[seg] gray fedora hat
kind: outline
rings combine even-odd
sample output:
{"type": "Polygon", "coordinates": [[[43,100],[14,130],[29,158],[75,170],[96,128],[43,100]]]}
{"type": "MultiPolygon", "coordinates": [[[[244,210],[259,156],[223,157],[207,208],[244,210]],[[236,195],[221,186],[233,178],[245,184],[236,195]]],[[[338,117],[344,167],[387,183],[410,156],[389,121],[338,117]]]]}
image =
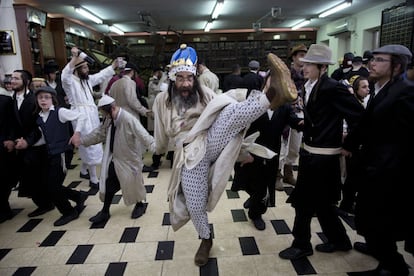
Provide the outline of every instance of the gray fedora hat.
{"type": "Polygon", "coordinates": [[[386,45],[376,49],[372,51],[372,54],[386,54],[397,55],[406,56],[409,60],[412,58],[412,54],[410,50],[406,47],[402,45],[394,44],[389,44],[391,45],[386,45]]]}
{"type": "Polygon", "coordinates": [[[309,47],[308,51],[304,57],[299,59],[300,61],[309,63],[320,64],[332,65],[336,63],[332,60],[332,50],[328,47],[326,45],[320,44],[313,44],[309,47]]]}

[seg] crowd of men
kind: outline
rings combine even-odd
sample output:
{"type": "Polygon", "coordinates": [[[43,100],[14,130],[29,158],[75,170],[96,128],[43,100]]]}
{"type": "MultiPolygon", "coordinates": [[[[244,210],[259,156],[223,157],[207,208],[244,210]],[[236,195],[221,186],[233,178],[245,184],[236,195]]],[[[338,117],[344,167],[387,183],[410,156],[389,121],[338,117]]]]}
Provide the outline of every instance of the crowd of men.
{"type": "Polygon", "coordinates": [[[213,243],[207,213],[215,208],[232,173],[234,174],[233,190],[245,190],[251,197],[243,204],[257,230],[264,230],[267,224],[262,218],[268,207],[275,207],[275,188],[281,191],[280,181],[295,186],[289,200],[295,210],[292,245],[278,253],[281,259],[297,260],[313,254],[314,250],[325,253],[351,250],[353,246],[339,217],[337,205],[343,197],[342,191],[351,184],[344,182],[342,160],[346,158],[353,169],[349,171],[354,196],[342,210],[355,215],[356,230],[367,242],[354,247],[377,258],[378,268],[355,275],[409,275],[409,269],[397,246],[397,241],[405,241],[405,250],[414,254],[413,228],[414,208],[412,199],[414,186],[409,183],[413,152],[414,130],[414,83],[407,78],[407,69],[412,59],[411,51],[403,45],[387,45],[366,53],[361,57],[347,52],[340,67],[329,78],[327,66],[335,64],[331,49],[324,44],[298,45],[290,52],[291,69],[273,53],[268,54],[266,68],[254,59],[248,63],[249,72],[241,76],[240,66],[236,65],[220,86],[219,78],[200,60],[192,47],[183,44],[172,56],[167,73],[157,67],[150,79],[148,101],[144,103],[137,92],[139,75],[136,65],[118,58],[109,66],[94,74],[90,74],[86,55],[73,46],[71,59],[63,69],[60,78],[56,77],[58,65],[50,61],[44,68],[46,79],[35,79],[27,70],[15,70],[4,82],[0,95],[0,160],[1,174],[0,223],[12,219],[14,214],[8,200],[13,188],[18,187],[18,196],[31,198],[37,208],[27,215],[33,218],[57,208],[62,215],[53,225],[62,226],[78,218],[84,207],[85,193],[67,188],[64,184],[66,169],[70,166],[74,145],[82,161],[80,177],[89,179],[91,188],[98,190],[103,204],[103,209],[89,220],[93,223],[103,223],[110,219],[110,206],[115,193],[121,190],[126,205],[134,205],[130,218],[138,218],[145,213],[146,195],[142,169],[157,170],[163,157],[170,151],[171,173],[168,194],[171,224],[175,232],[191,220],[202,242],[194,257],[195,265],[202,266],[207,264],[213,243]],[[313,248],[311,242],[311,220],[315,215],[327,240],[313,248]],[[107,84],[106,90],[97,103],[93,86],[107,84]],[[144,167],[143,156],[146,151],[153,152],[153,165],[144,167]],[[293,165],[298,160],[297,180],[293,175],[293,165]],[[144,127],[140,117],[146,117],[150,123],[144,127]],[[398,183],[398,189],[390,193],[390,186],[398,183]],[[259,183],[258,174],[266,179],[259,183]],[[96,167],[101,166],[99,178],[96,167]]]}

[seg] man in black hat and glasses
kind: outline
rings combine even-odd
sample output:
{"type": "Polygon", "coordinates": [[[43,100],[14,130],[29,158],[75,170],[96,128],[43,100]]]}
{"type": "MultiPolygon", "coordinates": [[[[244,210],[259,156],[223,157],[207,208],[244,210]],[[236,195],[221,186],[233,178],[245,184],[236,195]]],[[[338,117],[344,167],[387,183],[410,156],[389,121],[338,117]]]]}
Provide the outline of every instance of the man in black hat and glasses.
{"type": "Polygon", "coordinates": [[[357,232],[365,237],[368,250],[380,263],[375,270],[361,272],[354,275],[409,275],[408,267],[403,257],[398,251],[396,242],[406,240],[405,249],[409,253],[414,254],[413,241],[414,231],[412,227],[414,215],[414,185],[405,179],[411,179],[411,171],[414,164],[413,158],[414,152],[412,145],[414,137],[414,84],[404,78],[408,63],[412,60],[412,54],[409,49],[401,45],[385,45],[372,52],[370,76],[375,80],[375,90],[368,103],[366,111],[360,123],[354,131],[348,135],[343,148],[347,150],[344,154],[349,155],[353,150],[360,148],[364,170],[356,201],[355,220],[357,232]],[[390,184],[398,184],[398,187],[391,187],[390,184]]]}

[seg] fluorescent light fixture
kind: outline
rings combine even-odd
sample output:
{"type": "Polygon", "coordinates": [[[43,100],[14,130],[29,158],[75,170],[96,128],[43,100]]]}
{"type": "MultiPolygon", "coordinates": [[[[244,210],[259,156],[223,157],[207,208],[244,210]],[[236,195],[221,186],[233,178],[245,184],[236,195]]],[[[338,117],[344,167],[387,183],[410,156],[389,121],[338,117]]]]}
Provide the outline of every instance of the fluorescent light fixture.
{"type": "Polygon", "coordinates": [[[124,31],[123,31],[114,25],[109,25],[109,30],[114,33],[116,33],[120,35],[124,35],[125,34],[124,31]]]}
{"type": "Polygon", "coordinates": [[[204,27],[204,32],[209,32],[212,26],[213,22],[212,21],[208,21],[206,24],[205,29],[204,27]]]}
{"type": "Polygon", "coordinates": [[[323,18],[335,13],[344,9],[352,5],[352,1],[345,1],[338,5],[333,7],[330,9],[318,15],[319,18],[323,18]]]}
{"type": "Polygon", "coordinates": [[[75,7],[75,11],[85,17],[89,19],[98,24],[102,24],[104,22],[100,18],[94,15],[90,12],[88,11],[83,8],[79,7],[75,7]]]}
{"type": "Polygon", "coordinates": [[[295,30],[303,27],[309,24],[312,21],[309,19],[305,19],[307,20],[304,20],[300,22],[292,27],[290,28],[293,30],[295,30]]]}
{"type": "Polygon", "coordinates": [[[213,10],[212,17],[213,21],[215,19],[217,19],[221,12],[224,4],[224,0],[217,0],[217,1],[213,10]]]}

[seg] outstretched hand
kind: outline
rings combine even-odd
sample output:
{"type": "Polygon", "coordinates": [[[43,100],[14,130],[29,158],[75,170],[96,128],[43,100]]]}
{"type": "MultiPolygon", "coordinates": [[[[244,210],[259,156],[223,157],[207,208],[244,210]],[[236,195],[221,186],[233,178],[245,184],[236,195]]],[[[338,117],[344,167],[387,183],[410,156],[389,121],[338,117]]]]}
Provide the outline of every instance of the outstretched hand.
{"type": "Polygon", "coordinates": [[[75,147],[79,147],[81,144],[80,134],[79,132],[75,132],[72,136],[69,141],[69,144],[73,144],[75,147]]]}

